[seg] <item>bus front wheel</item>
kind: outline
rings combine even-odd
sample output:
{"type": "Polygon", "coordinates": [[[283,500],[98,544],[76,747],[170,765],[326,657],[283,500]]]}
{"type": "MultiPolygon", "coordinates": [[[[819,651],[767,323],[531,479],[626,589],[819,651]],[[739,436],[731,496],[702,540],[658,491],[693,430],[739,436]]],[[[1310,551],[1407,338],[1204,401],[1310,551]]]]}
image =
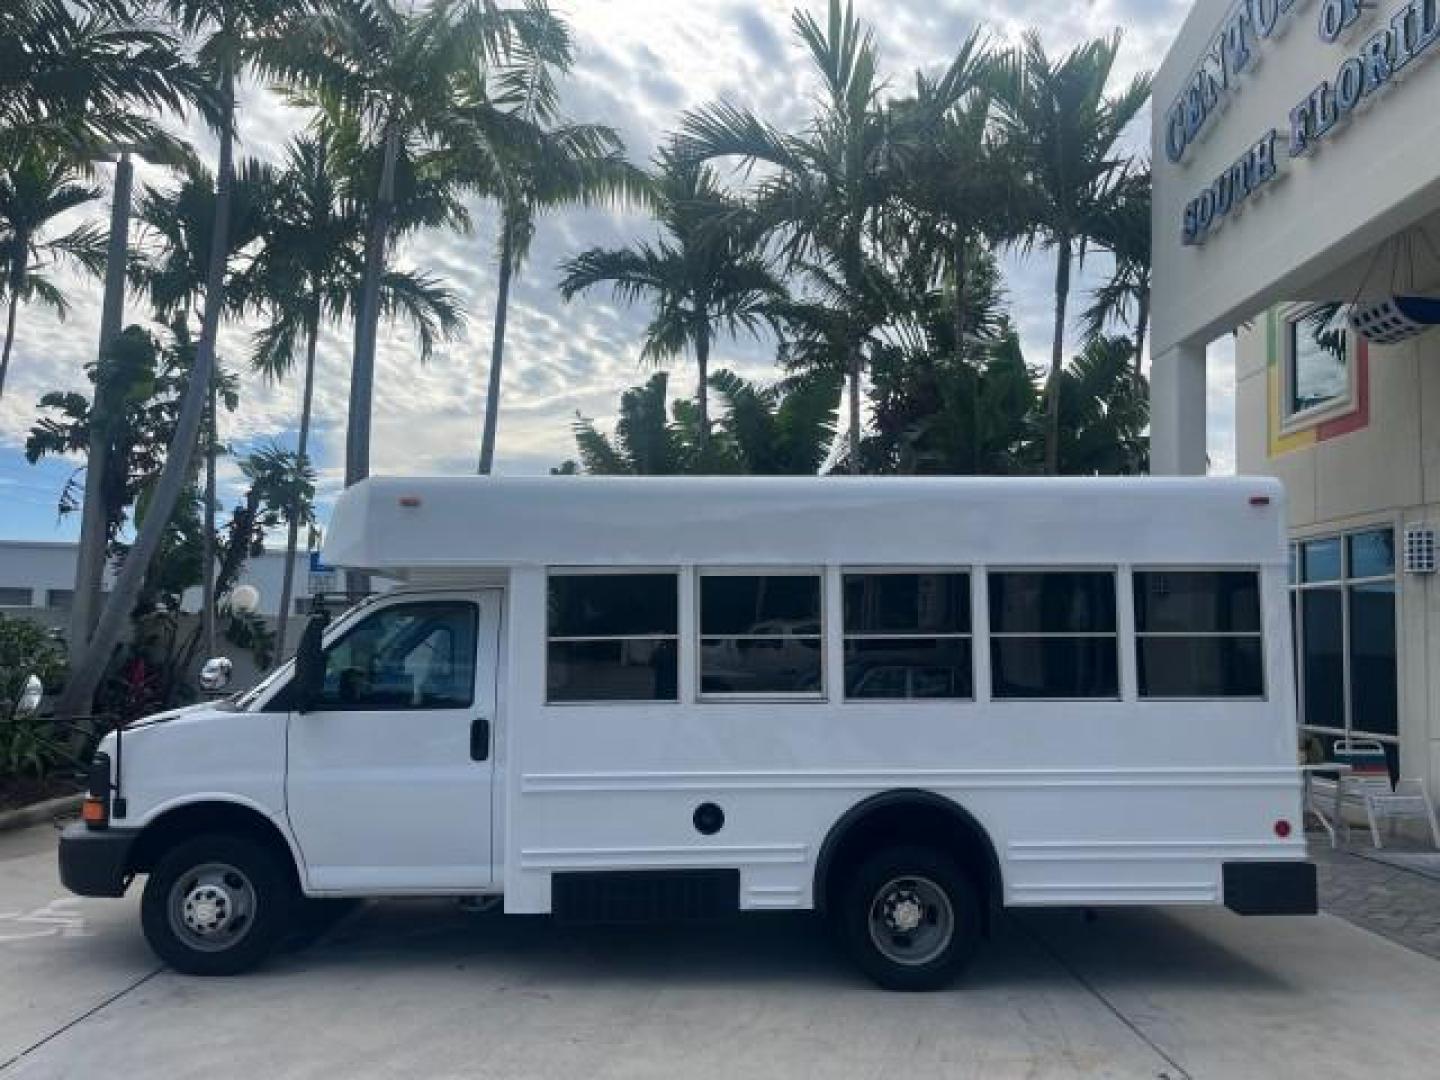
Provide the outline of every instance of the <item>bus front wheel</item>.
{"type": "Polygon", "coordinates": [[[144,933],[156,955],[180,973],[199,975],[230,975],[255,967],[268,955],[287,930],[295,899],[295,889],[270,849],[243,835],[209,834],[181,842],[162,855],[149,876],[142,899],[141,916],[144,933]]]}

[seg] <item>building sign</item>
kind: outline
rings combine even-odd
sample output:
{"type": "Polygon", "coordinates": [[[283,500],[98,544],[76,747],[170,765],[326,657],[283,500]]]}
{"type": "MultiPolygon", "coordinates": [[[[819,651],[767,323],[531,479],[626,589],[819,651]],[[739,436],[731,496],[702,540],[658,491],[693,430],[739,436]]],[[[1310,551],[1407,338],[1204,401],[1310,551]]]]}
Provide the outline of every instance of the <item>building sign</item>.
{"type": "MultiPolygon", "coordinates": [[[[1360,24],[1377,6],[1370,0],[1319,0],[1317,28],[1321,40],[1331,44],[1350,40],[1350,51],[1330,78],[1324,79],[1289,110],[1285,128],[1264,132],[1256,143],[1185,205],[1181,236],[1186,245],[1199,245],[1252,197],[1280,175],[1285,161],[1307,154],[1354,116],[1363,104],[1394,81],[1440,41],[1440,0],[1411,0],[1391,12],[1385,22],[1362,39],[1360,24]]],[[[1182,162],[1188,149],[1214,122],[1241,77],[1258,63],[1262,49],[1305,4],[1307,0],[1241,0],[1228,13],[1216,38],[1166,116],[1164,132],[1166,154],[1175,164],[1182,162]]]]}

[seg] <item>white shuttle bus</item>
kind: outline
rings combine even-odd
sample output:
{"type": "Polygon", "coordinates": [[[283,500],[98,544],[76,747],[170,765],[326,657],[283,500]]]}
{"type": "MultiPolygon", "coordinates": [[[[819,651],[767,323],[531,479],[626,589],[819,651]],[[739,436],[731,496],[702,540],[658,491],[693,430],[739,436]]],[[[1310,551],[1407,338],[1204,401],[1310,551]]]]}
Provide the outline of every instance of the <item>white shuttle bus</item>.
{"type": "Polygon", "coordinates": [[[60,841],[61,877],[78,894],[120,897],[136,875],[146,875],[141,922],[153,949],[179,971],[237,973],[263,959],[305,897],[502,896],[504,911],[586,921],[708,919],[736,912],[813,909],[831,919],[861,970],[888,988],[940,987],[966,963],[1004,907],[1223,904],[1242,914],[1313,914],[1317,892],[1301,829],[1282,487],[1268,479],[380,478],[353,487],[338,501],[325,542],[325,560],[403,581],[329,622],[312,620],[296,658],[248,693],[151,717],[100,744],[84,817],[60,841]]]}

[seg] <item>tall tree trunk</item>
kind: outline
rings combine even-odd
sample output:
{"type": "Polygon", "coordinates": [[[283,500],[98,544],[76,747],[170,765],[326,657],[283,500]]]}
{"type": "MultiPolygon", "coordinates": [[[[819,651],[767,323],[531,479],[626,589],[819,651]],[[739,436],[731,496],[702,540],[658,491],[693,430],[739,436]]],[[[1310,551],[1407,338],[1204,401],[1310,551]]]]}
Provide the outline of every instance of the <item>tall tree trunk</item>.
{"type": "Polygon", "coordinates": [[[6,330],[2,354],[0,354],[0,397],[3,397],[5,381],[8,371],[16,328],[19,298],[19,285],[17,279],[22,275],[13,273],[11,278],[6,330]]]}
{"type": "MultiPolygon", "coordinates": [[[[361,297],[357,313],[355,348],[352,369],[347,428],[345,486],[351,486],[369,476],[369,469],[375,362],[379,313],[380,280],[384,267],[393,214],[395,180],[400,144],[400,132],[391,124],[385,128],[381,174],[374,210],[367,235],[361,297]]],[[[369,592],[369,575],[358,571],[346,571],[347,589],[353,593],[369,592]]]]}
{"type": "Polygon", "coordinates": [[[1064,333],[1070,283],[1072,252],[1072,239],[1068,235],[1059,237],[1056,245],[1055,306],[1051,362],[1046,390],[1045,471],[1047,475],[1059,475],[1060,402],[1060,377],[1064,360],[1064,333]]]}
{"type": "MultiPolygon", "coordinates": [[[[107,497],[110,441],[110,418],[105,414],[98,383],[88,438],[84,498],[81,514],[81,526],[68,631],[68,648],[70,664],[75,666],[89,641],[100,604],[106,558],[110,505],[107,497]]],[[[112,201],[99,341],[97,355],[102,362],[113,341],[119,336],[123,322],[128,235],[134,170],[129,154],[122,152],[117,162],[112,201]]]]}
{"type": "Polygon", "coordinates": [[[861,474],[860,447],[860,425],[861,421],[860,388],[862,361],[862,352],[859,344],[851,343],[848,374],[849,394],[849,428],[848,437],[849,471],[853,476],[861,474]]]}
{"type": "Polygon", "coordinates": [[[703,471],[708,466],[709,460],[710,428],[708,408],[708,373],[710,349],[709,325],[703,321],[696,327],[695,342],[697,373],[697,387],[696,398],[697,410],[699,463],[703,471]]]}
{"type": "Polygon", "coordinates": [[[513,267],[513,223],[509,212],[502,213],[502,228],[496,306],[492,342],[492,353],[488,381],[486,407],[478,469],[479,475],[489,475],[492,471],[497,432],[506,326],[508,317],[508,303],[513,267]]]}
{"type": "Polygon", "coordinates": [[[214,365],[216,341],[224,300],[224,277],[230,224],[233,178],[234,74],[227,69],[221,73],[222,108],[215,217],[213,223],[201,334],[193,369],[189,375],[174,434],[163,471],[154,488],[144,522],[123,563],[114,588],[101,615],[88,647],[71,671],[56,705],[57,718],[63,722],[89,713],[96,690],[137,599],[152,560],[168,528],[179,497],[188,483],[214,365]]]}
{"type": "MultiPolygon", "coordinates": [[[[968,237],[963,233],[959,233],[953,238],[952,247],[954,301],[952,315],[952,330],[955,340],[955,353],[958,369],[963,372],[968,370],[966,341],[967,325],[966,311],[968,271],[968,237]]],[[[980,389],[979,372],[975,371],[971,380],[970,474],[974,475],[979,472],[980,443],[980,389]]]]}
{"type": "Polygon", "coordinates": [[[207,658],[215,656],[217,648],[216,627],[215,537],[216,517],[216,458],[218,450],[218,423],[216,386],[213,371],[207,392],[207,416],[204,434],[205,444],[205,482],[201,561],[202,582],[201,594],[201,637],[207,658]]]}
{"type": "MultiPolygon", "coordinates": [[[[286,660],[286,638],[293,593],[295,555],[298,544],[298,532],[301,513],[300,496],[297,490],[295,501],[289,509],[286,549],[276,635],[277,642],[271,668],[286,660]]],[[[313,388],[319,317],[318,303],[307,318],[307,346],[300,422],[297,449],[297,467],[303,472],[307,463],[308,445],[313,399],[313,388]]]]}
{"type": "Polygon", "coordinates": [[[1146,341],[1150,308],[1150,291],[1148,285],[1141,285],[1137,300],[1137,312],[1134,339],[1134,360],[1135,372],[1137,376],[1143,374],[1142,370],[1144,349],[1146,341]]]}

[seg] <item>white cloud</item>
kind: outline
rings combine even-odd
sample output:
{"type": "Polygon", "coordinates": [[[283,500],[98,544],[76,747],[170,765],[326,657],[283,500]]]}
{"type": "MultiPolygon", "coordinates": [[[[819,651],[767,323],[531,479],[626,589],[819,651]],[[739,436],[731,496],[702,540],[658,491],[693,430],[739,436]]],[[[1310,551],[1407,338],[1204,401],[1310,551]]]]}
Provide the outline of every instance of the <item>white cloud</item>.
{"type": "MultiPolygon", "coordinates": [[[[567,110],[576,119],[606,122],[622,131],[636,160],[645,162],[684,110],[722,95],[789,127],[802,122],[814,87],[805,53],[792,32],[789,0],[570,0],[567,13],[576,31],[579,62],[566,86],[567,110]]],[[[573,454],[569,424],[577,410],[607,423],[622,389],[646,377],[637,360],[646,310],[617,307],[602,291],[565,305],[555,290],[559,260],[587,246],[616,244],[654,231],[642,216],[576,211],[543,219],[510,310],[498,463],[503,470],[539,472],[573,454]]],[[[428,234],[408,244],[400,260],[443,277],[469,308],[469,331],[422,367],[406,332],[387,329],[380,344],[375,397],[373,472],[469,472],[478,454],[494,301],[494,214],[488,206],[474,206],[475,235],[428,234]]],[[[1184,0],[1020,0],[1002,10],[971,0],[858,0],[857,13],[874,24],[891,86],[903,91],[917,66],[933,70],[947,63],[963,36],[982,23],[993,36],[1014,40],[1026,26],[1040,26],[1048,49],[1058,53],[1084,37],[1126,27],[1120,66],[1124,78],[1157,65],[1184,12],[1184,0]]],[[[51,389],[88,389],[82,366],[93,357],[98,327],[99,285],[76,281],[69,286],[75,310],[64,325],[38,309],[23,310],[10,383],[0,407],[0,479],[28,481],[21,450],[39,395],[51,389]]],[[[326,329],[319,351],[314,449],[325,495],[334,495],[342,474],[351,331],[345,326],[326,329]]],[[[242,446],[262,438],[292,440],[299,409],[299,377],[274,385],[246,372],[240,412],[222,419],[224,435],[242,446]]],[[[1037,359],[1048,353],[1052,265],[1045,252],[1006,260],[1007,283],[1026,350],[1037,359]]],[[[303,119],[262,87],[248,87],[242,97],[242,152],[274,160],[303,119]]],[[[1212,455],[1217,468],[1233,461],[1232,378],[1218,353],[1211,372],[1212,455]]],[[[713,362],[763,372],[773,349],[768,341],[722,343],[713,362]]],[[[248,327],[232,327],[222,336],[223,357],[231,367],[244,367],[248,327]]],[[[213,154],[213,139],[196,131],[201,155],[213,154]]],[[[687,386],[692,375],[681,367],[673,378],[687,386]]],[[[1145,135],[1138,128],[1131,138],[1140,149],[1145,135]]],[[[144,168],[140,179],[157,179],[155,170],[144,168]]],[[[1087,278],[1077,284],[1077,309],[1087,278]]]]}

